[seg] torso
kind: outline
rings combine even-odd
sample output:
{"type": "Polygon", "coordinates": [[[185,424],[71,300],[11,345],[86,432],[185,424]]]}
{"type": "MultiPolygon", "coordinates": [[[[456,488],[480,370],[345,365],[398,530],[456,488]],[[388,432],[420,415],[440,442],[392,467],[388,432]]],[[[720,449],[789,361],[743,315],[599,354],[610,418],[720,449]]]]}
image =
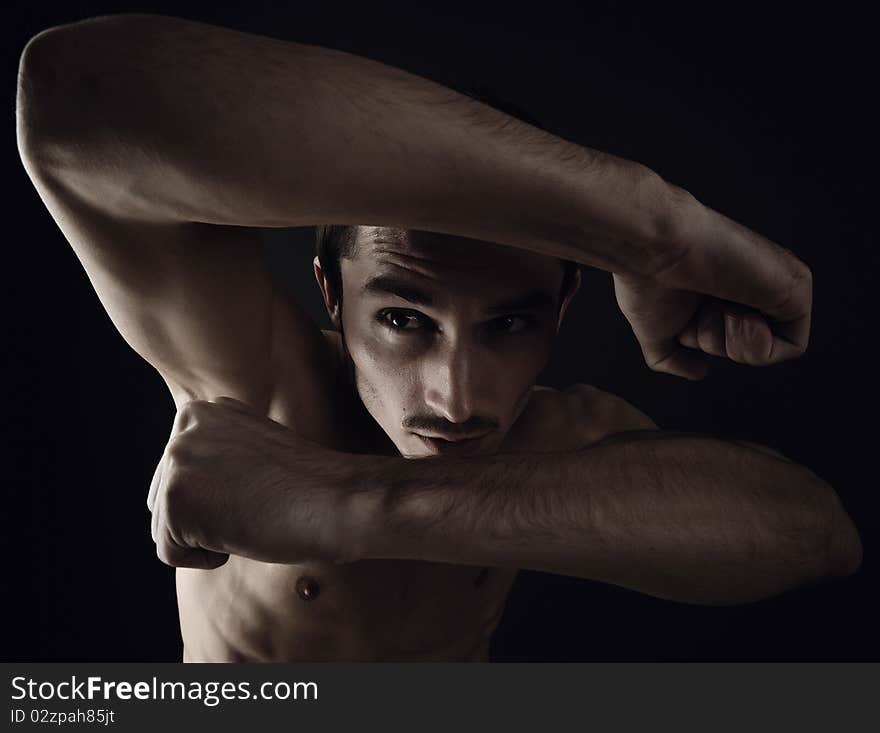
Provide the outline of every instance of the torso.
{"type": "MultiPolygon", "coordinates": [[[[176,584],[185,662],[259,661],[272,662],[319,661],[488,661],[490,639],[498,624],[518,570],[404,560],[367,560],[338,565],[325,563],[280,564],[264,563],[232,555],[224,565],[212,570],[176,568],[176,584]]],[[[352,388],[346,393],[337,386],[348,383],[338,370],[326,392],[329,400],[335,394],[344,396],[320,415],[303,415],[303,404],[295,404],[281,385],[276,391],[267,416],[302,432],[306,438],[333,448],[353,452],[391,453],[393,445],[378,425],[370,419],[352,388]]],[[[523,436],[526,428],[532,437],[539,424],[541,437],[553,442],[565,425],[549,425],[548,401],[563,393],[536,386],[529,403],[511,433],[523,436]]],[[[337,333],[324,332],[338,368],[343,370],[337,333]]]]}

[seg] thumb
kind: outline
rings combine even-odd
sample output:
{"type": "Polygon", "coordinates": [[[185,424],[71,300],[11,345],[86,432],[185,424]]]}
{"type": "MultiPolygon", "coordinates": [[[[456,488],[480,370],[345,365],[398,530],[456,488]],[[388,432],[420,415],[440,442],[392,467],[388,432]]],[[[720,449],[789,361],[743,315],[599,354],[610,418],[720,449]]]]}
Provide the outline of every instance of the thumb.
{"type": "Polygon", "coordinates": [[[673,342],[669,353],[655,361],[647,360],[649,368],[657,372],[670,374],[694,381],[699,381],[705,378],[708,372],[709,364],[708,360],[704,354],[697,350],[687,348],[673,342]]]}

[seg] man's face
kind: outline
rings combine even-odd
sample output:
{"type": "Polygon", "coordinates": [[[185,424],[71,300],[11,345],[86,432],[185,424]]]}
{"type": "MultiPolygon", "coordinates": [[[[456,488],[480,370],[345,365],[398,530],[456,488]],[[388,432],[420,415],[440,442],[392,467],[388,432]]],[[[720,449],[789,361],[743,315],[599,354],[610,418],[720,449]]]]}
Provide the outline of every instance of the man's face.
{"type": "Polygon", "coordinates": [[[434,454],[485,454],[495,452],[525,406],[539,372],[548,362],[559,321],[559,294],[563,272],[558,260],[525,250],[441,234],[359,226],[356,256],[341,259],[343,305],[341,310],[342,328],[358,392],[365,407],[404,457],[421,457],[434,454]],[[446,443],[440,439],[480,438],[457,443],[446,443]]]}

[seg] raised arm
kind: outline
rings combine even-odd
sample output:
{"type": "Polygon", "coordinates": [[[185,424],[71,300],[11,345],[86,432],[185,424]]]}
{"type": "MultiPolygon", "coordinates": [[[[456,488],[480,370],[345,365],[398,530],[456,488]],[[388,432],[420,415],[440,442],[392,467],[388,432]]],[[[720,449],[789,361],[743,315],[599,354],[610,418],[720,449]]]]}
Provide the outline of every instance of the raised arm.
{"type": "Polygon", "coordinates": [[[615,272],[618,300],[652,368],[699,379],[700,368],[680,354],[688,348],[760,365],[801,355],[807,344],[811,298],[810,270],[791,253],[712,210],[643,165],[571,143],[431,81],[363,57],[316,46],[284,41],[163,15],[123,14],[97,17],[47,30],[30,41],[22,59],[22,74],[40,98],[25,96],[18,127],[19,147],[30,161],[63,176],[82,199],[156,220],[278,227],[324,223],[389,225],[447,233],[521,247],[615,272]],[[730,323],[711,318],[700,328],[699,313],[717,315],[717,302],[679,294],[688,290],[742,306],[728,311],[730,323]],[[756,316],[769,319],[763,328],[747,322],[756,316]]]}
{"type": "Polygon", "coordinates": [[[390,225],[440,231],[530,248],[611,269],[643,272],[668,261],[670,248],[649,250],[667,215],[660,178],[644,166],[575,145],[515,119],[465,95],[399,69],[341,51],[245,33],[199,22],[159,15],[123,14],[93,18],[47,30],[30,42],[21,65],[40,92],[40,100],[19,132],[25,146],[33,133],[40,140],[35,152],[46,162],[83,178],[84,195],[180,220],[239,225],[281,227],[322,223],[390,225]],[[636,244],[606,248],[583,237],[589,208],[601,209],[603,219],[629,229],[636,244]]]}

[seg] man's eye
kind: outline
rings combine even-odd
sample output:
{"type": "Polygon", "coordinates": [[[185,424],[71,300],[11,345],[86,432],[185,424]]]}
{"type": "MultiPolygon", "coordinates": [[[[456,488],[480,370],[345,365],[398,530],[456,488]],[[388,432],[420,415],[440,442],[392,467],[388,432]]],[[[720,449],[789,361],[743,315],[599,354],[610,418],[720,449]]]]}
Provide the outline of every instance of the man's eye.
{"type": "Polygon", "coordinates": [[[496,330],[510,334],[518,333],[526,329],[531,325],[532,321],[531,317],[523,315],[507,315],[492,321],[492,327],[496,330]]]}
{"type": "Polygon", "coordinates": [[[397,310],[388,310],[380,314],[380,321],[385,325],[393,330],[401,331],[404,330],[417,330],[423,326],[421,315],[412,312],[397,310]]]}

